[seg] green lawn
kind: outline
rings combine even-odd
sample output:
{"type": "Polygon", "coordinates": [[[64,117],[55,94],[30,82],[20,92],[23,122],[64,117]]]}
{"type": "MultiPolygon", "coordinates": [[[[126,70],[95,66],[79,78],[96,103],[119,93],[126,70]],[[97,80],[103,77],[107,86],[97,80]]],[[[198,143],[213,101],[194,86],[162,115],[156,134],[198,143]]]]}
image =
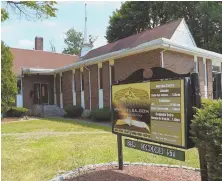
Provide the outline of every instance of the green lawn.
{"type": "MultiPolygon", "coordinates": [[[[56,173],[60,170],[71,170],[84,165],[96,163],[101,163],[117,161],[116,136],[111,133],[111,129],[106,126],[97,125],[92,123],[84,123],[80,121],[58,120],[54,119],[46,120],[38,120],[6,123],[2,124],[2,134],[6,133],[9,135],[2,135],[2,181],[37,181],[48,180],[56,176],[56,173]],[[59,135],[53,134],[55,135],[40,134],[43,132],[59,132],[59,135]],[[67,135],[66,132],[80,132],[80,134],[73,134],[67,135]],[[20,133],[22,134],[11,135],[8,133],[20,133]],[[22,133],[26,133],[29,132],[26,136],[22,133]],[[94,132],[104,132],[102,133],[96,133],[94,132]]],[[[124,147],[124,161],[135,162],[149,162],[156,163],[175,164],[195,167],[199,167],[198,155],[196,149],[191,149],[186,152],[186,162],[178,161],[164,157],[146,153],[124,147]]]]}

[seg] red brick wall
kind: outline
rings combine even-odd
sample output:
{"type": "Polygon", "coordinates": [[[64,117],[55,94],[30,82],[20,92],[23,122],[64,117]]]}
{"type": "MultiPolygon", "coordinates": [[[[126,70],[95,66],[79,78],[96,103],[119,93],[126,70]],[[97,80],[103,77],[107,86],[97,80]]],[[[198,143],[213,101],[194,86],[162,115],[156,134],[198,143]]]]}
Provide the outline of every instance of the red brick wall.
{"type": "Polygon", "coordinates": [[[213,82],[212,75],[212,60],[208,59],[206,60],[207,70],[207,87],[208,85],[207,89],[208,93],[207,95],[209,96],[207,97],[212,99],[213,97],[213,84],[212,80],[213,82]]]}
{"type": "Polygon", "coordinates": [[[204,97],[204,69],[203,58],[202,57],[198,57],[198,70],[199,74],[200,88],[201,96],[204,97]]]}
{"type": "Polygon", "coordinates": [[[75,72],[75,78],[76,92],[76,105],[81,105],[81,91],[80,76],[80,69],[76,69],[75,72]]]}
{"type": "Polygon", "coordinates": [[[89,71],[85,68],[83,69],[84,79],[84,97],[85,105],[85,109],[90,109],[90,100],[89,85],[89,71]]]}
{"type": "Polygon", "coordinates": [[[54,94],[53,90],[54,86],[54,79],[53,75],[24,75],[22,82],[23,80],[23,107],[27,108],[31,108],[34,103],[34,96],[31,97],[30,94],[30,92],[34,90],[34,83],[46,83],[48,84],[49,98],[49,104],[54,104],[54,94]]]}
{"type": "Polygon", "coordinates": [[[123,58],[117,59],[114,61],[115,77],[115,81],[116,81],[124,79],[130,75],[130,74],[139,69],[148,69],[153,67],[157,67],[161,66],[160,51],[162,50],[158,49],[156,50],[155,50],[147,52],[134,55],[125,57],[123,58]]]}
{"type": "Polygon", "coordinates": [[[57,100],[57,104],[60,108],[60,74],[56,74],[56,96],[57,100]]]}
{"type": "Polygon", "coordinates": [[[184,54],[176,52],[170,51],[165,51],[163,54],[163,56],[164,68],[168,69],[174,72],[181,74],[185,74],[193,71],[194,67],[194,56],[184,54]]]}
{"type": "Polygon", "coordinates": [[[73,101],[72,86],[72,78],[73,74],[71,69],[70,71],[67,71],[62,73],[63,79],[62,92],[63,90],[63,105],[64,107],[68,105],[73,105],[73,101]]]}
{"type": "Polygon", "coordinates": [[[110,107],[110,83],[109,68],[109,62],[107,61],[108,62],[103,62],[102,67],[103,84],[103,101],[104,107],[110,107]]]}
{"type": "MultiPolygon", "coordinates": [[[[98,108],[99,106],[98,107],[99,103],[98,100],[99,96],[98,87],[98,65],[96,64],[92,65],[91,65],[86,68],[89,68],[90,69],[91,77],[91,97],[92,95],[91,100],[91,104],[92,108],[98,108]]],[[[88,85],[85,86],[88,87],[88,85]]]]}

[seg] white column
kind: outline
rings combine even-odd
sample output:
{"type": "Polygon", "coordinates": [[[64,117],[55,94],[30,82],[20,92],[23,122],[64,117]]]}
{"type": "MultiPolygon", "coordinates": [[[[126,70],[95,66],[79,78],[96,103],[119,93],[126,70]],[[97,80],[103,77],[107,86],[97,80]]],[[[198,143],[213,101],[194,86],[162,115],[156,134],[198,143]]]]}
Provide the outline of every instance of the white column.
{"type": "Polygon", "coordinates": [[[62,80],[61,82],[62,77],[62,73],[60,73],[60,108],[63,108],[63,99],[62,86],[62,80]]]}
{"type": "Polygon", "coordinates": [[[84,81],[84,77],[82,76],[83,72],[83,67],[81,67],[80,70],[80,76],[81,90],[81,105],[85,110],[85,104],[84,93],[83,86],[85,85],[82,85],[82,78],[84,81]]]}
{"type": "Polygon", "coordinates": [[[204,68],[204,97],[207,98],[208,98],[207,92],[208,94],[207,86],[208,88],[207,83],[208,85],[207,78],[207,69],[206,58],[203,58],[204,68]]]}
{"type": "Polygon", "coordinates": [[[101,75],[100,74],[100,68],[102,68],[102,63],[99,63],[98,66],[98,85],[99,99],[99,108],[103,108],[103,88],[100,87],[100,76],[103,76],[101,75]]]}
{"type": "Polygon", "coordinates": [[[114,66],[114,60],[110,60],[109,63],[109,78],[110,92],[110,110],[112,107],[112,77],[111,66],[114,66]]]}
{"type": "Polygon", "coordinates": [[[72,73],[73,73],[72,76],[72,86],[73,100],[73,105],[76,105],[76,97],[75,84],[75,70],[73,70],[72,73]]]}
{"type": "Polygon", "coordinates": [[[56,74],[54,74],[54,102],[55,106],[57,103],[56,90],[56,74]]]}
{"type": "Polygon", "coordinates": [[[21,85],[20,89],[20,91],[16,96],[16,107],[23,107],[23,89],[22,78],[20,77],[16,79],[18,80],[16,81],[20,80],[21,84],[20,87],[21,85]]]}
{"type": "Polygon", "coordinates": [[[199,69],[198,71],[199,68],[198,67],[198,59],[196,55],[194,55],[194,59],[195,69],[194,71],[195,73],[199,73],[199,69]]]}

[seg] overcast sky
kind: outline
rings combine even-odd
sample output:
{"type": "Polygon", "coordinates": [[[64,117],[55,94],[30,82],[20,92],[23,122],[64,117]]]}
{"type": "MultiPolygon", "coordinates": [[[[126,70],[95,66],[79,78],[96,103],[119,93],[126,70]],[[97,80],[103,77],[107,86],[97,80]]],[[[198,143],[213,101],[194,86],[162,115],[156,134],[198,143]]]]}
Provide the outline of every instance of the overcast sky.
{"type": "MultiPolygon", "coordinates": [[[[53,40],[56,48],[56,52],[62,52],[65,46],[64,41],[64,33],[69,29],[73,27],[78,31],[83,32],[84,30],[84,1],[80,1],[72,2],[59,2],[57,6],[58,9],[56,18],[51,18],[46,20],[33,22],[34,21],[28,21],[24,19],[19,19],[19,17],[12,16],[7,20],[1,24],[1,38],[8,46],[17,48],[30,49],[34,49],[34,40],[35,36],[39,36],[43,37],[44,41],[44,51],[50,51],[50,45],[49,41],[53,40]]],[[[106,28],[108,25],[109,17],[115,9],[119,9],[121,5],[121,1],[105,2],[99,1],[97,2],[86,2],[87,4],[88,23],[87,27],[88,31],[88,35],[98,36],[97,40],[94,44],[94,48],[107,44],[105,37],[106,28]]]]}

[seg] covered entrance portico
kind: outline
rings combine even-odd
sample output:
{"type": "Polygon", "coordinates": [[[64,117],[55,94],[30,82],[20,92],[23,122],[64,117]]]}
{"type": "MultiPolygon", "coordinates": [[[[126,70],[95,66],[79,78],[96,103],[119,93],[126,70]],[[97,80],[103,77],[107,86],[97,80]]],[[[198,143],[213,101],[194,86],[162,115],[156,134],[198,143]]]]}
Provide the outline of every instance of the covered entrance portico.
{"type": "Polygon", "coordinates": [[[23,69],[22,73],[22,82],[23,98],[22,96],[23,103],[23,107],[30,109],[34,105],[54,105],[56,104],[56,100],[54,100],[55,94],[56,94],[54,73],[53,75],[53,73],[54,69],[35,69],[30,68],[26,69],[23,69]]]}

